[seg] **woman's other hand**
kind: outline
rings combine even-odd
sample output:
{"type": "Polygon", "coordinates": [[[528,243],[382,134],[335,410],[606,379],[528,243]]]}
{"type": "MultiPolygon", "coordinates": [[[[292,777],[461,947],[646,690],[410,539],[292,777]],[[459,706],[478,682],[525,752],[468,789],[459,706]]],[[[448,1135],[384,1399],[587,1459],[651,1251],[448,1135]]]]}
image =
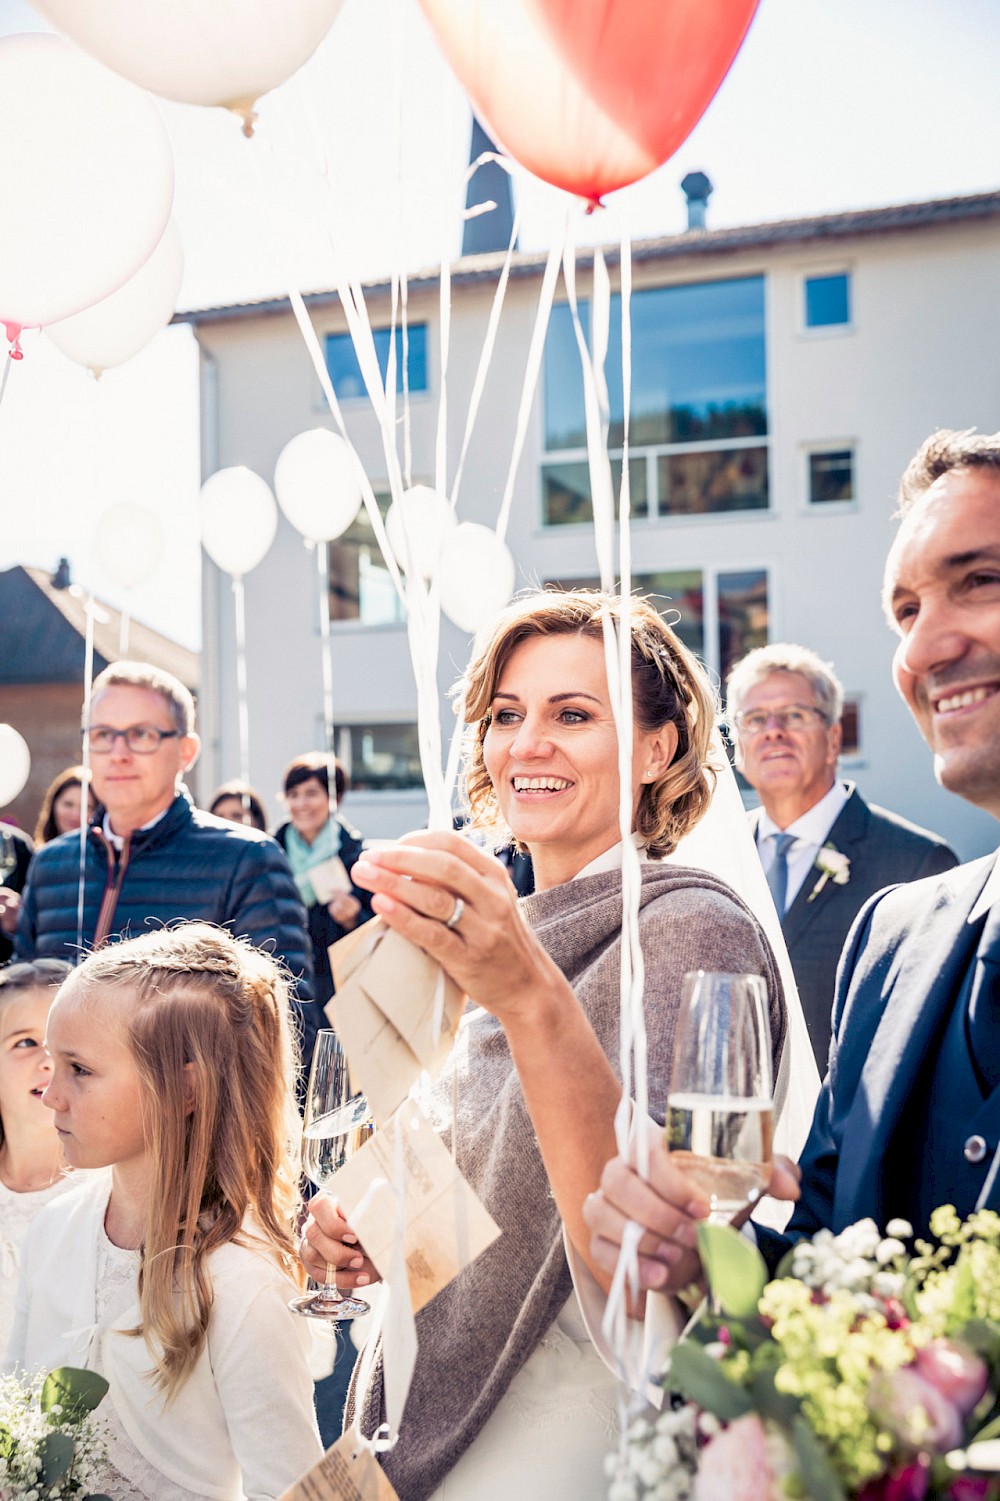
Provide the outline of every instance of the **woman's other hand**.
{"type": "Polygon", "coordinates": [[[308,1204],[309,1213],[303,1228],[299,1250],[300,1258],[310,1277],[321,1284],[327,1281],[327,1267],[333,1268],[337,1286],[344,1292],[382,1280],[378,1271],[368,1258],[335,1201],[322,1193],[315,1196],[308,1204]]]}
{"type": "MultiPolygon", "coordinates": [[[[591,1234],[591,1258],[609,1275],[614,1272],[627,1223],[632,1220],[644,1228],[638,1247],[639,1275],[641,1289],[674,1292],[701,1280],[702,1268],[697,1252],[697,1223],[709,1217],[709,1200],[694,1187],[660,1140],[650,1144],[648,1180],[640,1177],[632,1162],[616,1156],[605,1167],[599,1190],[589,1196],[582,1213],[591,1234]]],[[[775,1198],[793,1201],[799,1199],[801,1174],[797,1165],[781,1155],[774,1159],[768,1192],[775,1198]]],[[[737,1228],[745,1222],[751,1211],[749,1207],[731,1221],[737,1228]]]]}
{"type": "Polygon", "coordinates": [[[21,900],[20,894],[6,887],[0,887],[0,930],[8,936],[13,936],[16,930],[21,900]]]}
{"type": "Polygon", "coordinates": [[[351,930],[356,926],[361,910],[361,902],[350,892],[337,892],[327,904],[327,910],[329,914],[338,925],[346,930],[351,930]]]}

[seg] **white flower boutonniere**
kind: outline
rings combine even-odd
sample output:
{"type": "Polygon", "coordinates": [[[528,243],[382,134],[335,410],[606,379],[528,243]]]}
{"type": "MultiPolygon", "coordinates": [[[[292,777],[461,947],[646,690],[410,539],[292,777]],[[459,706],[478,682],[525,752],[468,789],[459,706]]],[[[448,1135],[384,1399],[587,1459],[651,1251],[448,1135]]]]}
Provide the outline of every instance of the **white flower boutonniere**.
{"type": "Polygon", "coordinates": [[[808,897],[809,902],[813,901],[831,878],[835,885],[846,885],[850,877],[850,859],[839,851],[831,843],[821,847],[813,866],[822,873],[808,897]]]}

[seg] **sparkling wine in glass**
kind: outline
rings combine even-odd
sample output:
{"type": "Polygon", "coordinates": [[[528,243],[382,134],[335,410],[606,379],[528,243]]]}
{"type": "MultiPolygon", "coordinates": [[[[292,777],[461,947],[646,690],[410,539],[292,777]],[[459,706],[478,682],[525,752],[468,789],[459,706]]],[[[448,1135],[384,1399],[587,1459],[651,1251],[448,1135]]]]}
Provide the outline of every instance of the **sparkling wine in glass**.
{"type": "Polygon", "coordinates": [[[6,885],[7,879],[17,871],[17,846],[13,836],[0,825],[0,885],[6,885]]]}
{"type": "MultiPolygon", "coordinates": [[[[303,1167],[306,1174],[321,1191],[336,1172],[373,1133],[375,1128],[364,1095],[352,1089],[346,1056],[335,1032],[325,1029],[318,1033],[310,1074],[304,1118],[303,1145],[303,1167]]],[[[337,1289],[333,1267],[327,1265],[325,1283],[292,1300],[288,1307],[303,1316],[337,1322],[369,1313],[369,1304],[356,1296],[346,1296],[337,1289]]]]}
{"type": "Polygon", "coordinates": [[[761,976],[698,971],[685,975],[666,1113],[666,1140],[673,1158],[711,1202],[710,1221],[724,1224],[763,1195],[770,1178],[772,1150],[772,1065],[766,984],[761,976]]]}

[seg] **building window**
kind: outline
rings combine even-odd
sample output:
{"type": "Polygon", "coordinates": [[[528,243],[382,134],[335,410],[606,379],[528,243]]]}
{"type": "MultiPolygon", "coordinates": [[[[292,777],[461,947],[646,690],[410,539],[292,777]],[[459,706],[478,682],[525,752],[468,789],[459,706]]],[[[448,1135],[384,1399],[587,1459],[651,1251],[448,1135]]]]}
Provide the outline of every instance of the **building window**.
{"type": "MultiPolygon", "coordinates": [[[[766,376],[763,276],[640,290],[632,298],[632,388],[630,422],[630,479],[634,515],[650,518],[767,508],[768,502],[766,376]]],[[[545,526],[593,519],[587,462],[582,373],[570,307],[564,303],[553,308],[546,339],[544,383],[545,462],[542,469],[542,515],[545,526]]],[[[624,434],[624,407],[621,374],[620,298],[613,297],[607,370],[610,419],[609,444],[619,488],[624,434]]],[[[580,304],[581,327],[589,339],[589,305],[580,304]]]]}
{"type": "MultiPolygon", "coordinates": [[[[364,505],[349,529],[329,545],[330,613],[331,621],[359,621],[366,625],[400,624],[405,620],[405,611],[387,568],[369,518],[367,509],[364,505]]],[[[391,502],[391,495],[386,492],[375,495],[384,520],[391,502]]]]}
{"type": "Polygon", "coordinates": [[[841,753],[846,756],[858,756],[861,752],[860,703],[855,700],[844,702],[841,719],[842,737],[841,753]]]}
{"type": "MultiPolygon", "coordinates": [[[[326,335],[326,364],[339,401],[366,398],[367,392],[351,334],[345,332],[326,335]]],[[[408,324],[406,368],[409,393],[427,392],[428,388],[427,324],[408,324]]],[[[373,329],[374,344],[383,386],[387,375],[389,353],[393,332],[390,328],[373,329]]],[[[396,393],[403,392],[403,330],[397,326],[395,333],[396,393]]]]}
{"type": "Polygon", "coordinates": [[[809,453],[809,503],[812,505],[851,501],[855,499],[854,486],[854,451],[848,448],[828,451],[817,451],[809,453]]]}
{"type": "Polygon", "coordinates": [[[804,280],[804,319],[806,328],[815,328],[848,325],[850,321],[850,275],[846,272],[814,276],[807,276],[804,280]]]}
{"type": "MultiPolygon", "coordinates": [[[[765,568],[737,572],[691,569],[637,574],[631,579],[635,590],[650,597],[683,642],[704,662],[711,672],[724,680],[737,659],[753,648],[768,642],[768,577],[765,568]]],[[[561,588],[600,588],[598,578],[551,581],[561,588]]]]}
{"type": "Polygon", "coordinates": [[[353,791],[378,791],[422,788],[424,784],[420,762],[417,725],[413,723],[346,725],[336,725],[337,754],[347,769],[353,791]]]}

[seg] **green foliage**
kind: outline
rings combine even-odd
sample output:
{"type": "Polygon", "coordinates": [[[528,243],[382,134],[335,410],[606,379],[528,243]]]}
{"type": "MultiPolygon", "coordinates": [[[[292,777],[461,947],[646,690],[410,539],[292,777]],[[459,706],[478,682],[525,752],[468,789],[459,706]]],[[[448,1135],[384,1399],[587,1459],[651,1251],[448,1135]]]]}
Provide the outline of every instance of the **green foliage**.
{"type": "Polygon", "coordinates": [[[668,1381],[670,1387],[724,1421],[730,1421],[754,1410],[753,1398],[724,1374],[718,1362],[702,1349],[688,1341],[675,1347],[671,1354],[668,1381]]]}
{"type": "Polygon", "coordinates": [[[106,1380],[94,1372],[74,1367],[61,1367],[52,1371],[47,1377],[42,1388],[40,1403],[43,1412],[49,1414],[54,1407],[60,1407],[65,1420],[71,1423],[79,1423],[100,1404],[109,1388],[106,1380]]]}
{"type": "Polygon", "coordinates": [[[734,1318],[747,1319],[755,1316],[760,1297],[768,1280],[767,1267],[759,1251],[749,1240],[727,1225],[718,1225],[703,1221],[698,1225],[698,1248],[712,1295],[724,1313],[734,1318]]]}
{"type": "Polygon", "coordinates": [[[63,1432],[53,1431],[45,1436],[39,1447],[39,1455],[42,1465],[41,1478],[46,1488],[53,1487],[68,1471],[73,1461],[75,1450],[75,1443],[71,1436],[63,1432]]]}

